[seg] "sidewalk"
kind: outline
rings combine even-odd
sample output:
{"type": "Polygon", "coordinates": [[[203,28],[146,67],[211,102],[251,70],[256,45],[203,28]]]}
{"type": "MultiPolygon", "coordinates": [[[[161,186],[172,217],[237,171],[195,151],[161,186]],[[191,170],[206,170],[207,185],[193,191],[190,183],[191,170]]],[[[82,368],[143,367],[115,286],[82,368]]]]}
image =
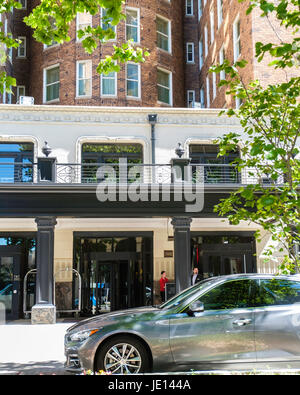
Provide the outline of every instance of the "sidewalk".
{"type": "Polygon", "coordinates": [[[72,326],[75,322],[59,322],[54,325],[31,325],[30,320],[22,320],[4,325],[0,325],[0,374],[65,374],[63,366],[65,361],[64,350],[64,335],[68,327],[72,326]]]}

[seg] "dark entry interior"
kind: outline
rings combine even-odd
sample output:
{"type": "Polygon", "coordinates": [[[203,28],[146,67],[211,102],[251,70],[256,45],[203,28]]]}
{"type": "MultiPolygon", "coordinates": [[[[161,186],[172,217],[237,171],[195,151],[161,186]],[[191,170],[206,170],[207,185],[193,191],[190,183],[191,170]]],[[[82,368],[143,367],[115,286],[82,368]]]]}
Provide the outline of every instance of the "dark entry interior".
{"type": "MultiPolygon", "coordinates": [[[[23,309],[23,283],[24,277],[28,270],[35,268],[35,240],[33,237],[7,236],[0,236],[0,302],[5,308],[6,316],[6,320],[14,320],[22,317],[23,309]]],[[[34,304],[35,292],[35,283],[29,282],[27,290],[27,298],[31,300],[30,307],[34,304]]]]}
{"type": "Polygon", "coordinates": [[[75,237],[75,269],[78,270],[82,277],[82,312],[87,315],[94,315],[122,309],[126,309],[136,307],[152,304],[152,236],[120,237],[75,237]]]}
{"type": "Polygon", "coordinates": [[[192,251],[192,268],[197,267],[201,278],[203,279],[214,276],[243,273],[251,273],[256,272],[255,245],[255,240],[253,234],[246,233],[236,234],[205,233],[192,233],[191,245],[192,251]]]}

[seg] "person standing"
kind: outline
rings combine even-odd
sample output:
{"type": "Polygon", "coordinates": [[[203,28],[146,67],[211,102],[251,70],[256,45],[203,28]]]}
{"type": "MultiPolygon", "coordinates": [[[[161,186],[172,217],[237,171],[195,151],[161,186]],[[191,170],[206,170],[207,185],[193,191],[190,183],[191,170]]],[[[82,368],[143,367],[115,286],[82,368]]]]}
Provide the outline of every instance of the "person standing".
{"type": "Polygon", "coordinates": [[[198,269],[196,266],[193,270],[192,279],[191,278],[192,282],[192,285],[194,285],[199,282],[201,281],[200,275],[199,274],[198,269]]]}
{"type": "Polygon", "coordinates": [[[167,277],[166,276],[166,271],[162,271],[161,273],[160,286],[160,294],[162,303],[164,303],[166,300],[165,289],[166,284],[168,281],[167,277]]]}

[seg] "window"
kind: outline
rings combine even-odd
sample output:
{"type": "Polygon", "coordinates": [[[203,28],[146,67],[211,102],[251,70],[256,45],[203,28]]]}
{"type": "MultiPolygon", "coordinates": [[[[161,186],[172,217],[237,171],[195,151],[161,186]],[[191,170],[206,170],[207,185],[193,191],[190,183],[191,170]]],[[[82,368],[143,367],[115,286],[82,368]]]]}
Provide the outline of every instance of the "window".
{"type": "Polygon", "coordinates": [[[263,280],[257,280],[258,287],[259,285],[258,294],[256,300],[256,305],[259,306],[287,305],[291,305],[296,303],[300,303],[300,283],[296,281],[292,281],[281,279],[269,279],[263,280]]]}
{"type": "Polygon", "coordinates": [[[59,76],[60,70],[59,65],[54,65],[56,66],[51,66],[51,67],[44,70],[44,102],[49,102],[55,100],[59,100],[60,83],[60,79],[59,76]]]}
{"type": "Polygon", "coordinates": [[[221,25],[223,20],[223,0],[217,0],[217,9],[218,23],[218,27],[219,29],[221,25]]]}
{"type": "Polygon", "coordinates": [[[187,92],[187,103],[189,108],[193,108],[195,105],[195,91],[190,90],[188,91],[187,92]]]}
{"type": "Polygon", "coordinates": [[[186,46],[186,55],[187,63],[194,63],[194,43],[187,43],[186,46]]]}
{"type": "Polygon", "coordinates": [[[92,61],[88,60],[89,61],[81,61],[77,62],[77,68],[76,95],[78,97],[90,97],[92,94],[92,61]]]}
{"type": "MultiPolygon", "coordinates": [[[[221,66],[224,62],[225,58],[225,53],[224,46],[222,46],[219,52],[219,63],[221,66]]],[[[220,73],[220,80],[224,80],[226,77],[225,71],[223,69],[220,73]]]]}
{"type": "Polygon", "coordinates": [[[156,21],[157,33],[157,44],[158,48],[162,49],[168,52],[171,52],[170,28],[170,22],[167,20],[160,17],[157,17],[156,21]]]}
{"type": "Polygon", "coordinates": [[[167,104],[172,105],[172,94],[171,77],[173,75],[169,72],[159,69],[157,71],[157,76],[158,96],[158,101],[167,104]]]}
{"type": "Polygon", "coordinates": [[[216,73],[212,73],[213,85],[213,99],[215,99],[216,95],[216,73]]]}
{"type": "Polygon", "coordinates": [[[26,91],[25,86],[17,86],[17,99],[16,97],[17,103],[19,103],[19,99],[21,96],[25,96],[26,95],[26,91]]]}
{"type": "Polygon", "coordinates": [[[0,143],[0,183],[30,182],[34,181],[33,180],[33,143],[24,143],[20,142],[12,143],[6,143],[2,142],[4,143],[0,143]]]}
{"type": "Polygon", "coordinates": [[[19,42],[20,40],[19,46],[17,50],[17,56],[20,58],[26,58],[26,37],[18,37],[19,42]]]}
{"type": "Polygon", "coordinates": [[[140,10],[136,9],[127,8],[126,11],[126,40],[133,40],[137,44],[140,40],[140,28],[139,15],[139,11],[140,10]]]}
{"type": "Polygon", "coordinates": [[[112,72],[106,75],[104,74],[101,74],[101,96],[113,96],[113,97],[117,96],[117,74],[116,72],[112,72]]]}
{"type": "MultiPolygon", "coordinates": [[[[87,27],[92,26],[92,15],[86,12],[82,13],[77,13],[77,31],[80,30],[85,30],[87,27]]],[[[82,40],[78,38],[78,36],[77,35],[77,40],[82,40]]]]}
{"type": "Polygon", "coordinates": [[[200,21],[202,14],[202,0],[198,0],[198,20],[200,21]]]}
{"type": "Polygon", "coordinates": [[[186,0],[185,5],[186,11],[186,15],[188,16],[192,16],[193,14],[193,0],[186,0]]]}
{"type": "Polygon", "coordinates": [[[200,102],[201,108],[205,108],[205,99],[204,88],[201,88],[200,91],[200,102]]]}
{"type": "Polygon", "coordinates": [[[27,0],[19,0],[20,5],[21,3],[22,8],[20,9],[27,9],[27,0]]]}
{"type": "Polygon", "coordinates": [[[206,107],[209,108],[210,106],[210,90],[209,81],[209,77],[206,77],[206,100],[207,104],[206,102],[206,107]]]}
{"type": "Polygon", "coordinates": [[[234,62],[236,62],[241,52],[240,33],[240,23],[239,16],[234,23],[233,26],[233,40],[234,58],[234,62]]]}
{"type": "Polygon", "coordinates": [[[239,280],[227,282],[215,287],[200,297],[201,302],[204,303],[204,307],[205,311],[212,310],[216,310],[233,309],[242,308],[253,307],[254,303],[254,296],[255,284],[254,280],[246,280],[239,280]]]}
{"type": "Polygon", "coordinates": [[[212,8],[210,11],[210,43],[213,43],[214,41],[214,12],[212,8]]]}
{"type": "Polygon", "coordinates": [[[140,66],[136,64],[130,63],[128,63],[126,69],[126,74],[127,92],[127,96],[130,97],[136,98],[140,98],[140,66]]]}
{"type": "Polygon", "coordinates": [[[242,103],[242,101],[239,97],[235,97],[235,103],[236,109],[239,109],[242,103]]]}
{"type": "Polygon", "coordinates": [[[200,70],[202,69],[204,61],[203,54],[203,45],[202,38],[200,42],[199,40],[199,66],[200,70]]]}
{"type": "Polygon", "coordinates": [[[116,32],[116,26],[113,26],[111,23],[111,19],[107,17],[107,13],[106,9],[101,8],[101,26],[103,30],[106,30],[111,29],[115,34],[116,32]]]}
{"type": "Polygon", "coordinates": [[[208,33],[207,26],[205,26],[204,29],[204,36],[205,44],[204,42],[205,46],[205,57],[207,57],[208,51],[208,33]]]}

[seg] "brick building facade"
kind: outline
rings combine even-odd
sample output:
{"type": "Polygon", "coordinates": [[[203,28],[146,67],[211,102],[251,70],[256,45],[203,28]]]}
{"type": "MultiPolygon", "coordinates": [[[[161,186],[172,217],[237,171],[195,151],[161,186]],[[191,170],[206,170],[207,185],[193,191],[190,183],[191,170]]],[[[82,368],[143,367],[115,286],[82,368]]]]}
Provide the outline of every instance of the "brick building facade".
{"type": "Polygon", "coordinates": [[[211,65],[222,62],[225,58],[232,62],[238,59],[247,59],[248,65],[241,72],[246,83],[257,77],[264,85],[285,79],[285,73],[270,71],[268,58],[259,64],[254,57],[254,48],[257,41],[278,42],[278,34],[286,34],[276,24],[276,34],[269,20],[260,18],[260,10],[254,10],[249,16],[245,15],[250,1],[239,3],[235,0],[127,0],[123,10],[127,17],[116,27],[116,39],[100,47],[91,55],[86,53],[76,35],[81,23],[96,26],[101,23],[102,12],[92,17],[83,15],[73,22],[70,28],[71,41],[61,45],[54,45],[47,47],[33,39],[30,29],[21,21],[39,1],[22,0],[23,9],[15,11],[2,28],[12,32],[13,37],[23,39],[21,49],[11,51],[11,60],[6,63],[6,72],[16,78],[18,87],[14,89],[13,95],[0,99],[4,103],[16,103],[20,95],[33,96],[36,104],[83,105],[89,106],[186,107],[192,106],[211,108],[235,107],[239,105],[233,98],[225,94],[225,88],[217,88],[220,77],[208,72],[211,65]],[[107,76],[99,76],[96,71],[99,61],[112,52],[114,44],[119,45],[132,36],[139,47],[148,49],[150,54],[145,63],[140,65],[122,65],[120,73],[107,76]]]}

